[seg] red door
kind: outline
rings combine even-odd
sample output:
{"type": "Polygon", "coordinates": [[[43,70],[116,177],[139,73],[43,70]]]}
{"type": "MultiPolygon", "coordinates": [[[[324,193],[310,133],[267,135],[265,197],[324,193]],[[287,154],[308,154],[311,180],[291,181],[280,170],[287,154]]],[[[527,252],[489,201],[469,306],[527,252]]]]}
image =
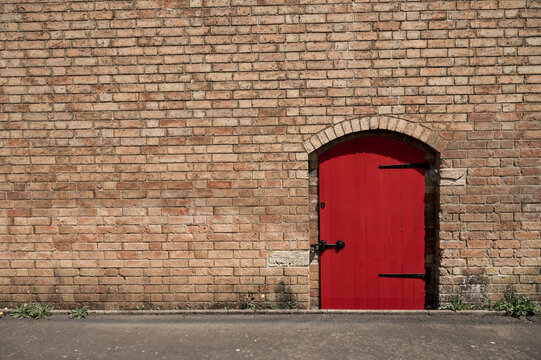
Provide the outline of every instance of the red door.
{"type": "Polygon", "coordinates": [[[423,152],[397,140],[379,137],[363,137],[333,147],[319,156],[320,226],[320,239],[334,245],[341,240],[346,244],[342,250],[331,247],[320,253],[321,307],[325,309],[423,309],[425,305],[424,212],[425,181],[424,177],[425,169],[421,166],[426,160],[423,152]],[[403,165],[393,167],[387,165],[403,165]]]}

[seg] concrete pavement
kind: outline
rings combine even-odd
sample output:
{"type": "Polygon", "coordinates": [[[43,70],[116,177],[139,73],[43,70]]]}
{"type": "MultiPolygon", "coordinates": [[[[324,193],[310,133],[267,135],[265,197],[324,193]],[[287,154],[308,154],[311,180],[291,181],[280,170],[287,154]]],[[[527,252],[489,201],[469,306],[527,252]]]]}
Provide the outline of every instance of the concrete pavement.
{"type": "Polygon", "coordinates": [[[133,315],[129,316],[113,315],[91,317],[81,320],[69,320],[66,315],[55,315],[47,320],[13,319],[6,315],[0,319],[0,359],[113,359],[117,360],[158,359],[421,359],[541,359],[541,320],[538,315],[531,321],[500,316],[418,314],[414,315],[401,315],[351,314],[234,315],[133,315]]]}

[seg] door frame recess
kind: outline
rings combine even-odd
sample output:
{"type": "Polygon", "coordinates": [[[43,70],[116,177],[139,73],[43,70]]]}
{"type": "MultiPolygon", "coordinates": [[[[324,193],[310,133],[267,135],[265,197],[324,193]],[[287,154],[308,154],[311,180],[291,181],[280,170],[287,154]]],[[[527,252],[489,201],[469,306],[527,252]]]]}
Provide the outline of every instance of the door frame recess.
{"type": "MultiPolygon", "coordinates": [[[[426,298],[425,308],[429,309],[436,308],[439,298],[439,271],[440,266],[439,241],[439,226],[438,215],[440,211],[439,190],[439,181],[440,151],[435,146],[443,148],[447,144],[438,137],[434,140],[433,135],[428,144],[412,136],[402,133],[374,127],[363,131],[351,132],[329,140],[332,136],[320,136],[325,133],[325,129],[315,135],[305,143],[305,147],[309,152],[309,187],[308,191],[309,201],[309,232],[310,244],[317,244],[319,240],[319,191],[318,158],[320,154],[337,145],[353,139],[372,136],[385,137],[401,141],[423,151],[429,164],[425,174],[425,266],[429,267],[432,275],[425,288],[426,298]]],[[[320,308],[320,280],[319,253],[311,246],[310,257],[310,308],[320,308]]],[[[342,124],[342,130],[346,127],[342,124]]],[[[332,133],[340,132],[336,130],[332,133]]],[[[429,135],[433,134],[429,130],[429,135]]]]}

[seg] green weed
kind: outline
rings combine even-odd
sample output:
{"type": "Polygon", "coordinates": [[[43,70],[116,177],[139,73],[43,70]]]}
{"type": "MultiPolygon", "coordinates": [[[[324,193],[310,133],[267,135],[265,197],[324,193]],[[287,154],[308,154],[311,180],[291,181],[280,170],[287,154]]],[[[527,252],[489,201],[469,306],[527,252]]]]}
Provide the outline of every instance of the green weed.
{"type": "Polygon", "coordinates": [[[19,306],[10,313],[13,318],[28,318],[41,319],[45,319],[52,315],[53,308],[46,304],[34,303],[29,304],[25,304],[19,306]]]}
{"type": "Polygon", "coordinates": [[[74,309],[69,311],[68,317],[71,319],[82,319],[86,318],[89,314],[88,309],[90,308],[87,306],[82,306],[84,307],[74,309]]]}
{"type": "Polygon", "coordinates": [[[476,306],[473,304],[469,304],[465,303],[459,295],[458,295],[453,298],[452,299],[450,304],[443,305],[441,308],[443,310],[450,310],[454,311],[469,310],[473,309],[476,306]]]}
{"type": "Polygon", "coordinates": [[[493,304],[490,300],[487,308],[488,310],[505,311],[506,315],[518,318],[522,316],[531,316],[536,314],[541,311],[541,306],[533,304],[530,298],[521,295],[517,295],[513,292],[509,293],[504,293],[504,298],[500,300],[493,304]]]}
{"type": "Polygon", "coordinates": [[[254,310],[256,309],[256,305],[254,302],[255,298],[253,294],[247,294],[242,300],[240,306],[241,304],[241,309],[254,310]]]}

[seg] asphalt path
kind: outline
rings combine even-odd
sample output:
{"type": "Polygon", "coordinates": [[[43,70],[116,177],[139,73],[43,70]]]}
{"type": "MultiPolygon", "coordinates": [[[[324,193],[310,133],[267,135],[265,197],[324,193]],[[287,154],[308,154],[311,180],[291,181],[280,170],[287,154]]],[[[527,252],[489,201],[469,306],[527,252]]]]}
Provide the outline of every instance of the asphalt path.
{"type": "Polygon", "coordinates": [[[6,315],[0,319],[0,359],[113,359],[117,360],[158,359],[386,359],[541,359],[541,320],[538,315],[531,321],[500,316],[444,315],[425,315],[309,314],[277,315],[132,315],[128,316],[110,315],[93,316],[80,320],[71,320],[65,315],[55,315],[47,320],[13,319],[6,315]]]}

